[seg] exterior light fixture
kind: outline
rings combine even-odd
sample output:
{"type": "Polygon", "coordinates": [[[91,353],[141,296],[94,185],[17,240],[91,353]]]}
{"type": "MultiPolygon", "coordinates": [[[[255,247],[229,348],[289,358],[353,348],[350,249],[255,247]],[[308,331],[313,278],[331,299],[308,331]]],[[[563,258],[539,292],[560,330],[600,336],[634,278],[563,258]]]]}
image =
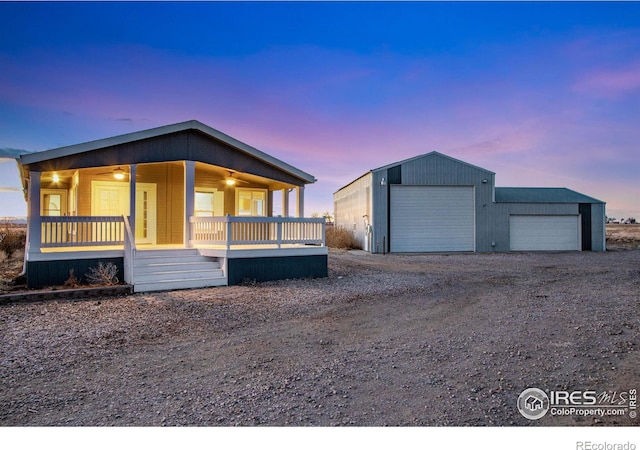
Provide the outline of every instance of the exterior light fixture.
{"type": "Polygon", "coordinates": [[[232,178],[227,178],[226,181],[225,181],[228,186],[232,186],[236,184],[236,181],[232,178]]]}
{"type": "Polygon", "coordinates": [[[489,181],[486,179],[482,179],[482,183],[485,184],[489,181]]]}
{"type": "Polygon", "coordinates": [[[125,172],[119,167],[113,171],[113,175],[116,180],[123,180],[125,177],[125,172]]]}
{"type": "Polygon", "coordinates": [[[58,174],[54,173],[52,177],[53,182],[57,183],[58,182],[60,181],[60,178],[58,174]]]}
{"type": "Polygon", "coordinates": [[[385,178],[382,178],[380,182],[381,185],[384,186],[386,185],[386,181],[385,178]]]}

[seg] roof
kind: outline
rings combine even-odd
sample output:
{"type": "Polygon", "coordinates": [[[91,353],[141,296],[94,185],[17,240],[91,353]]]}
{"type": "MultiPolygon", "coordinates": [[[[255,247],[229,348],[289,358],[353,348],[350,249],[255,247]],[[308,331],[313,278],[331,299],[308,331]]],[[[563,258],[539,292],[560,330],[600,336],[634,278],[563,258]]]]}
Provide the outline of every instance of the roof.
{"type": "Polygon", "coordinates": [[[507,187],[495,187],[495,199],[496,203],[604,203],[604,202],[569,189],[565,188],[529,188],[507,187]]]}
{"type": "Polygon", "coordinates": [[[75,155],[103,148],[156,137],[172,133],[190,130],[196,130],[222,142],[257,159],[310,183],[314,183],[316,179],[311,175],[284,162],[196,120],[191,120],[174,124],[93,141],[48,150],[39,152],[20,155],[18,159],[20,165],[26,165],[68,156],[75,155]]]}
{"type": "Polygon", "coordinates": [[[455,158],[449,156],[436,151],[431,152],[419,155],[400,161],[382,166],[375,169],[371,169],[355,179],[351,181],[334,192],[334,194],[344,189],[367,175],[374,172],[385,170],[426,157],[437,156],[448,159],[475,169],[490,173],[495,175],[495,173],[486,169],[476,166],[455,158]]]}
{"type": "Polygon", "coordinates": [[[436,151],[431,151],[433,152],[426,153],[397,162],[390,164],[371,170],[373,172],[382,170],[386,170],[390,168],[410,162],[421,158],[433,156],[437,156],[448,159],[467,166],[471,167],[475,169],[494,174],[494,172],[488,170],[468,163],[464,161],[454,158],[436,151]]]}

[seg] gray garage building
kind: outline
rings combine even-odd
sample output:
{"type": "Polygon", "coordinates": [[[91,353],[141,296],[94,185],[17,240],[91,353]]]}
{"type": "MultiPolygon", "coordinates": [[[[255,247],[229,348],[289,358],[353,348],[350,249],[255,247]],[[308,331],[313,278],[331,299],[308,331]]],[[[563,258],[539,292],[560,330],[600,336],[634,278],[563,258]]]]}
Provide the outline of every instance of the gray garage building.
{"type": "Polygon", "coordinates": [[[352,230],[364,249],[373,253],[396,252],[449,252],[532,251],[605,250],[605,203],[601,201],[565,188],[496,188],[493,172],[436,152],[432,152],[369,171],[334,193],[335,224],[352,230]]]}

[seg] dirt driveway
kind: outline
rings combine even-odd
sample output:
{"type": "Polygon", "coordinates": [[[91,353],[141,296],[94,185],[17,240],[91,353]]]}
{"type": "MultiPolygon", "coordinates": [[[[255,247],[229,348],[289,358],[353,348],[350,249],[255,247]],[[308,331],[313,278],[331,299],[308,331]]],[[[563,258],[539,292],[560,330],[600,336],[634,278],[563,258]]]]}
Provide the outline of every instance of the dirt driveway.
{"type": "Polygon", "coordinates": [[[409,425],[639,425],[640,418],[547,416],[533,422],[519,415],[515,401],[523,389],[621,391],[640,388],[640,250],[621,250],[602,253],[478,254],[434,255],[369,255],[358,252],[330,252],[330,278],[313,280],[291,280],[254,285],[136,295],[118,299],[4,305],[0,307],[0,425],[409,425]]]}

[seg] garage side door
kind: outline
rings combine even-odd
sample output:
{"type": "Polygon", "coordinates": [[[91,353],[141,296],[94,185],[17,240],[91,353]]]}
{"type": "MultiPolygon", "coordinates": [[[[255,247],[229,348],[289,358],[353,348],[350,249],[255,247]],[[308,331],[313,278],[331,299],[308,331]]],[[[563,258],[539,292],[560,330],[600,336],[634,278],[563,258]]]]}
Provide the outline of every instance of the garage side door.
{"type": "Polygon", "coordinates": [[[510,218],[510,248],[517,251],[528,250],[579,250],[580,240],[579,216],[575,215],[551,216],[538,216],[512,215],[510,218]]]}
{"type": "Polygon", "coordinates": [[[390,248],[392,252],[429,252],[452,251],[475,251],[475,228],[474,191],[473,187],[459,186],[399,186],[391,186],[390,235],[390,248]]]}

